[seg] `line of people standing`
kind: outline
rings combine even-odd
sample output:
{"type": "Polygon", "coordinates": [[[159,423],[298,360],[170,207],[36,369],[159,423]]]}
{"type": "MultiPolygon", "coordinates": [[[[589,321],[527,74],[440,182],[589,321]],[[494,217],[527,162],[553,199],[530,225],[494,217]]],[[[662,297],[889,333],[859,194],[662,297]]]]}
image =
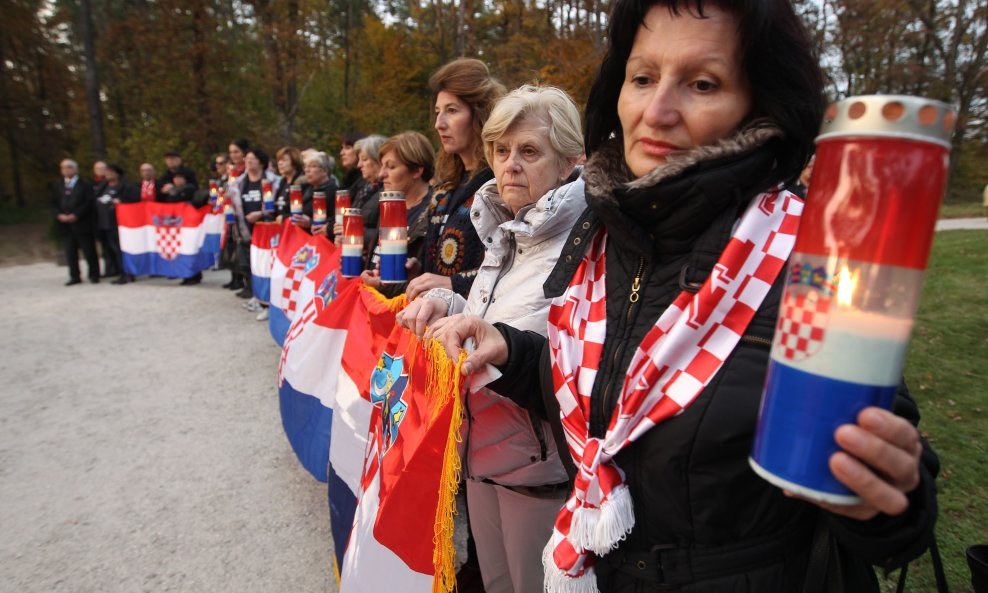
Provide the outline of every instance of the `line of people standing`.
{"type": "MultiPolygon", "coordinates": [[[[159,177],[153,164],[143,163],[139,169],[140,180],[131,183],[120,165],[98,161],[94,163],[92,180],[82,177],[78,163],[72,159],[63,159],[60,164],[61,179],[52,185],[50,202],[69,271],[69,279],[65,286],[81,284],[82,276],[79,261],[80,250],[86,262],[88,279],[97,284],[101,278],[117,277],[113,284],[125,284],[136,279],[124,270],[117,226],[116,205],[143,201],[204,203],[204,197],[199,194],[195,172],[185,166],[179,153],[171,151],[164,155],[165,172],[159,177]],[[97,244],[104,263],[101,272],[97,244]]],[[[197,283],[202,277],[182,280],[185,285],[197,283]]]]}

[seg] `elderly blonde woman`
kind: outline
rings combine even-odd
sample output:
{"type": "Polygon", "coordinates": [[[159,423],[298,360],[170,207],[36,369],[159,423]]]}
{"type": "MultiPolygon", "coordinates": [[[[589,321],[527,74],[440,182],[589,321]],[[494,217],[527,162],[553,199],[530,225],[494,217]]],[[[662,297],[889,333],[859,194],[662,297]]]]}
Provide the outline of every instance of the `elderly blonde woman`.
{"type": "MultiPolygon", "coordinates": [[[[446,315],[461,312],[508,324],[545,335],[550,301],[543,296],[542,285],[555,264],[567,236],[585,206],[583,180],[562,185],[578,174],[575,167],[584,154],[579,113],[568,95],[557,88],[524,86],[507,95],[495,105],[481,133],[486,155],[495,177],[479,188],[471,208],[471,220],[488,251],[466,300],[449,289],[430,289],[399,314],[399,323],[421,335],[429,324],[446,315]]],[[[552,532],[552,524],[567,492],[567,476],[546,423],[505,398],[483,387],[468,394],[466,403],[468,431],[465,459],[469,519],[475,539],[482,576],[487,593],[520,593],[542,590],[543,574],[541,553],[552,532]]]]}
{"type": "MultiPolygon", "coordinates": [[[[379,194],[382,188],[382,179],[381,148],[387,139],[383,136],[374,134],[366,137],[355,142],[354,149],[357,155],[359,169],[364,182],[351,196],[351,208],[361,209],[364,225],[364,235],[365,261],[370,259],[370,250],[377,240],[379,212],[379,194]]],[[[332,233],[327,232],[328,236],[333,237],[332,233]]]]}
{"type": "MultiPolygon", "coordinates": [[[[335,194],[337,187],[335,180],[332,175],[332,168],[333,164],[330,158],[323,152],[307,150],[303,154],[303,174],[305,178],[306,185],[303,195],[303,214],[291,215],[292,222],[304,229],[309,230],[312,226],[313,204],[313,196],[315,192],[321,192],[325,194],[328,203],[335,199],[335,194]]],[[[323,226],[311,229],[313,233],[322,232],[323,226]]]]}

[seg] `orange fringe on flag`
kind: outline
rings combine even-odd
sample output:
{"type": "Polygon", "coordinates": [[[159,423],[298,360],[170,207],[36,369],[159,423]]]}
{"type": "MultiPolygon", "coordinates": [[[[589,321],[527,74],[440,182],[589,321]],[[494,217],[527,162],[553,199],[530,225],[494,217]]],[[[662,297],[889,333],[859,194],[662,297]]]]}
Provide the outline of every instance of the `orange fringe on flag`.
{"type": "Polygon", "coordinates": [[[434,538],[434,570],[433,593],[449,593],[455,589],[456,582],[454,566],[455,552],[453,541],[455,506],[455,497],[458,491],[462,466],[458,450],[463,410],[461,394],[461,367],[467,355],[463,351],[455,363],[450,360],[440,342],[432,338],[425,346],[425,352],[428,359],[426,387],[426,396],[434,418],[447,405],[452,405],[451,420],[444,455],[439,491],[439,504],[436,512],[434,538]]]}
{"type": "Polygon", "coordinates": [[[384,295],[374,288],[361,283],[358,287],[362,290],[373,296],[377,302],[385,306],[390,312],[397,313],[406,307],[408,303],[407,297],[404,292],[396,297],[389,298],[384,295]]]}

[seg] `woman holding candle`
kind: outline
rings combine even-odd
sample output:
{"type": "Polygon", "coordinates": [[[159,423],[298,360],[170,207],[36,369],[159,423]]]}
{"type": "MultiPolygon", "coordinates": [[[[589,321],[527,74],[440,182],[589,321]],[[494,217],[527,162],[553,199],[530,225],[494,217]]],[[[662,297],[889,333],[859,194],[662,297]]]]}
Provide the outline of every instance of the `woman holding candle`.
{"type": "Polygon", "coordinates": [[[313,196],[317,191],[328,197],[335,196],[336,184],[331,174],[331,167],[329,159],[324,152],[312,151],[304,159],[304,166],[303,170],[307,186],[303,186],[303,214],[292,214],[291,219],[293,223],[306,230],[310,230],[314,233],[325,232],[322,225],[317,228],[313,228],[312,218],[313,214],[313,196]]]}
{"type": "Polygon", "coordinates": [[[340,184],[340,189],[348,189],[353,195],[362,183],[362,175],[358,165],[358,154],[355,145],[359,140],[365,138],[365,135],[359,132],[349,132],[344,134],[341,141],[340,160],[340,164],[344,171],[344,174],[340,184]]]}
{"type": "Polygon", "coordinates": [[[253,296],[250,279],[250,251],[251,235],[254,224],[262,220],[264,213],[263,207],[265,186],[270,183],[272,193],[278,179],[268,168],[269,160],[267,154],[259,148],[253,148],[248,150],[245,156],[245,173],[240,181],[239,192],[241,208],[238,214],[238,225],[240,229],[238,248],[237,269],[244,277],[245,287],[236,295],[241,298],[250,299],[247,305],[248,310],[256,311],[259,306],[253,296]]]}
{"type": "MultiPolygon", "coordinates": [[[[479,236],[492,239],[467,300],[448,289],[432,289],[408,305],[397,317],[398,323],[421,335],[426,327],[448,314],[461,312],[545,335],[550,302],[542,293],[542,285],[555,263],[569,233],[586,206],[582,179],[562,186],[580,173],[573,167],[584,156],[579,112],[569,96],[557,88],[524,86],[508,94],[496,104],[483,130],[485,153],[496,177],[479,188],[470,210],[479,236]]],[[[568,489],[568,477],[553,443],[548,423],[533,416],[513,402],[485,388],[469,392],[466,403],[468,423],[464,469],[467,480],[467,505],[486,593],[518,593],[541,590],[544,576],[541,554],[568,489]]]]}
{"type": "Polygon", "coordinates": [[[413,276],[418,270],[423,273],[409,282],[407,296],[411,300],[431,288],[448,288],[464,297],[468,294],[477,270],[483,258],[484,248],[471,222],[469,213],[474,194],[479,187],[494,177],[485,160],[480,132],[494,104],[505,92],[503,85],[492,77],[486,65],[477,59],[460,58],[442,67],[430,79],[436,116],[435,125],[442,147],[437,159],[434,205],[430,207],[430,224],[421,261],[410,261],[413,276]]]}
{"type": "MultiPolygon", "coordinates": [[[[245,170],[245,156],[250,144],[246,139],[235,139],[228,145],[228,154],[229,158],[225,169],[223,198],[234,208],[235,220],[242,217],[242,204],[240,194],[240,186],[245,170]]],[[[242,275],[237,271],[238,249],[240,237],[247,230],[236,223],[228,226],[227,236],[220,262],[231,269],[231,280],[222,287],[232,290],[243,290],[247,283],[242,275]]]]}
{"type": "Polygon", "coordinates": [[[276,161],[280,178],[275,196],[276,212],[277,220],[290,216],[290,205],[289,194],[291,186],[301,184],[303,177],[303,166],[301,154],[297,148],[287,146],[280,149],[276,154],[276,161]]]}
{"type": "Polygon", "coordinates": [[[788,1],[688,2],[618,0],[612,10],[606,55],[588,100],[586,142],[590,157],[584,171],[588,208],[576,224],[544,289],[547,297],[560,297],[549,313],[548,338],[466,315],[438,320],[431,331],[456,356],[468,336],[478,343],[462,369],[468,375],[487,362],[498,365],[504,376],[487,386],[550,421],[575,483],[544,552],[547,591],[797,592],[810,590],[879,591],[871,564],[892,570],[920,554],[929,542],[936,516],[934,480],[938,462],[915,428],[919,412],[903,387],[892,412],[866,407],[855,424],[840,426],[833,438],[843,450],[829,459],[831,472],[863,500],[853,507],[814,503],[786,495],[757,476],[748,464],[784,277],[782,265],[791,247],[801,203],[778,186],[794,182],[809,158],[822,113],[822,77],[807,34],[788,1]]]}
{"type": "MultiPolygon", "coordinates": [[[[355,189],[350,191],[351,208],[359,209],[363,215],[364,234],[365,264],[369,257],[370,250],[376,242],[377,237],[379,214],[379,196],[381,189],[381,147],[386,138],[379,135],[371,135],[356,141],[354,147],[362,182],[355,189]]],[[[339,224],[334,224],[332,228],[327,228],[323,232],[332,239],[343,230],[339,224]]]]}
{"type": "Polygon", "coordinates": [[[382,188],[381,175],[381,147],[385,140],[384,136],[374,134],[357,141],[354,149],[357,154],[358,165],[361,175],[361,182],[355,191],[351,191],[351,207],[361,210],[364,220],[365,242],[365,260],[369,251],[367,251],[376,239],[379,216],[379,195],[382,188]]]}
{"type": "MultiPolygon", "coordinates": [[[[420,258],[428,225],[428,210],[432,194],[429,182],[434,172],[434,151],[428,139],[418,132],[407,131],[390,138],[381,145],[381,177],[384,190],[402,192],[405,199],[407,222],[407,258],[420,258]]],[[[377,264],[380,256],[379,242],[375,241],[367,251],[371,256],[369,264],[361,276],[363,283],[376,288],[389,297],[396,296],[405,291],[407,283],[382,284],[377,264]]]]}

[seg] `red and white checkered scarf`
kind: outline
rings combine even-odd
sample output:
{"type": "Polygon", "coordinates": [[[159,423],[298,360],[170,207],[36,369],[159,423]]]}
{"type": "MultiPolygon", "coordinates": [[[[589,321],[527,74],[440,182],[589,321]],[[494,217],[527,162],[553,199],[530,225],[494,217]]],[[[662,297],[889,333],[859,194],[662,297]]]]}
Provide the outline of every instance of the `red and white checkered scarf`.
{"type": "Polygon", "coordinates": [[[611,552],[634,527],[633,503],[622,471],[612,460],[625,447],[660,422],[683,411],[698,396],[732,352],[783,267],[793,247],[803,202],[790,192],[779,191],[757,195],[744,214],[708,278],[696,294],[684,291],[662,314],[636,350],[604,438],[589,437],[591,392],[600,362],[606,331],[605,257],[606,231],[598,231],[565,293],[553,301],[549,313],[548,336],[551,349],[553,378],[567,444],[578,470],[572,494],[557,516],[553,533],[543,555],[547,593],[596,593],[597,589],[593,568],[594,556],[611,552]]]}

